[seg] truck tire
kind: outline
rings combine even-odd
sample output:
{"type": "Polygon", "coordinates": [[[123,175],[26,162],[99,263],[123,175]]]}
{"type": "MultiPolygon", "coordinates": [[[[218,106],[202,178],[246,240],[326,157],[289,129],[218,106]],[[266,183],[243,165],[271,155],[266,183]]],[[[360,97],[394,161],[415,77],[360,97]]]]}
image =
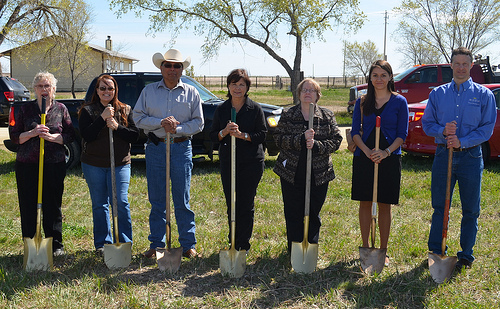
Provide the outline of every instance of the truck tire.
{"type": "Polygon", "coordinates": [[[65,150],[65,156],[66,166],[67,170],[68,170],[76,166],[80,163],[80,159],[81,151],[79,143],[75,141],[74,141],[70,144],[64,144],[65,150]]]}

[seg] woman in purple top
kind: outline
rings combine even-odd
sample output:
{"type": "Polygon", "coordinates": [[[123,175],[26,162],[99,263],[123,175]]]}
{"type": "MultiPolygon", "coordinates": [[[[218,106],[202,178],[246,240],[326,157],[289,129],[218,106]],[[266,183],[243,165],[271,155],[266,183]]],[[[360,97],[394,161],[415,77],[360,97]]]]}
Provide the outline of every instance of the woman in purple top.
{"type": "Polygon", "coordinates": [[[72,142],[74,138],[74,130],[69,113],[65,105],[54,100],[55,96],[57,81],[53,74],[46,72],[40,72],[34,77],[33,84],[36,100],[27,103],[21,107],[16,117],[16,122],[14,126],[9,128],[10,137],[13,142],[19,145],[16,157],[15,168],[22,229],[22,236],[30,238],[34,237],[36,227],[39,159],[40,147],[40,138],[44,138],[44,165],[42,203],[43,220],[42,225],[46,238],[52,237],[54,255],[64,254],[62,239],[62,214],[61,209],[64,180],[66,174],[65,151],[64,145],[72,142]],[[41,124],[42,97],[46,97],[46,105],[45,109],[46,119],[45,125],[41,124]]]}

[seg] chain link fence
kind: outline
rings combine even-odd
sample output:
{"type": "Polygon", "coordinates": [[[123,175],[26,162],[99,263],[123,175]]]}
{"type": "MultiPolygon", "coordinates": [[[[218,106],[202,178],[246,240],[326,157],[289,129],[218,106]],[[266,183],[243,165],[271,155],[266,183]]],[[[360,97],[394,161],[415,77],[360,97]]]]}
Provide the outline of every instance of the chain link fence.
{"type": "MultiPolygon", "coordinates": [[[[318,82],[322,88],[337,88],[350,87],[365,83],[364,77],[357,76],[349,77],[343,77],[327,76],[325,77],[312,77],[318,82]]],[[[250,77],[252,84],[252,88],[264,88],[285,89],[290,90],[290,78],[287,76],[278,76],[254,76],[250,77]]],[[[212,89],[226,89],[226,76],[199,76],[194,78],[206,87],[212,89]]]]}

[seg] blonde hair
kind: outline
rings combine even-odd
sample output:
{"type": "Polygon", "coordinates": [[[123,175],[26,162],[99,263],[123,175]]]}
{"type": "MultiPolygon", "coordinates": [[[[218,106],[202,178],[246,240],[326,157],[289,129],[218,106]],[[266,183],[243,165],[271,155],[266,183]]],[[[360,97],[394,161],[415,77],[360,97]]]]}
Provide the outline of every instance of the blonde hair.
{"type": "Polygon", "coordinates": [[[307,79],[302,80],[297,87],[296,93],[297,97],[300,97],[300,94],[302,90],[303,86],[306,82],[310,82],[313,86],[317,93],[317,99],[315,103],[318,102],[322,95],[320,85],[314,79],[310,78],[305,78],[307,79]]]}

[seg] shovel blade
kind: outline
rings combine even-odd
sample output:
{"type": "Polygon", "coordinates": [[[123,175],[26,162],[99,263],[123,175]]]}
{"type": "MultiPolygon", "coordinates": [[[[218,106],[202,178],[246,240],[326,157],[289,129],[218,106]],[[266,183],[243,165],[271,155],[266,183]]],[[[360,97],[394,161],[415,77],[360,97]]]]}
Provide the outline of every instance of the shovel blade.
{"type": "Polygon", "coordinates": [[[124,268],[128,267],[131,261],[131,242],[126,242],[128,243],[123,243],[105,244],[103,253],[104,255],[104,261],[106,265],[109,269],[113,269],[124,268]]]}
{"type": "Polygon", "coordinates": [[[164,248],[156,248],[156,254],[157,262],[158,266],[161,271],[167,271],[171,273],[175,273],[179,268],[181,263],[183,248],[179,247],[180,248],[170,248],[172,249],[164,248]]]}
{"type": "Polygon", "coordinates": [[[387,249],[383,249],[369,248],[360,247],[359,252],[362,271],[369,275],[372,275],[376,273],[379,274],[381,273],[385,265],[385,261],[387,249]]]}
{"type": "Polygon", "coordinates": [[[45,271],[52,270],[53,264],[52,237],[48,238],[40,239],[34,238],[24,238],[24,251],[23,266],[26,271],[42,270],[45,271]]]}
{"type": "Polygon", "coordinates": [[[428,254],[428,260],[429,270],[431,275],[433,279],[436,283],[440,284],[444,282],[450,278],[455,268],[457,261],[457,257],[453,256],[443,256],[430,252],[428,254]]]}
{"type": "Polygon", "coordinates": [[[292,242],[291,255],[291,265],[295,272],[308,274],[314,272],[316,268],[317,264],[318,254],[318,244],[312,244],[305,241],[301,242],[292,242]]]}
{"type": "Polygon", "coordinates": [[[246,250],[240,250],[238,251],[233,248],[229,250],[220,250],[219,257],[220,267],[222,275],[228,276],[232,278],[239,278],[243,276],[245,272],[246,264],[246,250]]]}

